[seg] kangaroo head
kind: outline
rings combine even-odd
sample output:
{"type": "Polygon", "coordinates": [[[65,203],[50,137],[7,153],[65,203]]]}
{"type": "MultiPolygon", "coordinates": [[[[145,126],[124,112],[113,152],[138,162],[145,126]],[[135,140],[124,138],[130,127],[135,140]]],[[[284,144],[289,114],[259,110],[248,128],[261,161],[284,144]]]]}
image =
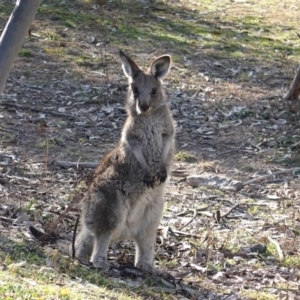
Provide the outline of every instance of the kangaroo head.
{"type": "Polygon", "coordinates": [[[131,109],[135,109],[136,114],[146,113],[152,109],[154,109],[160,105],[164,98],[163,93],[161,81],[169,71],[171,63],[171,58],[169,55],[165,55],[161,56],[155,60],[151,64],[148,72],[144,72],[135,62],[122,51],[120,51],[120,58],[121,56],[123,70],[126,76],[129,80],[129,97],[128,99],[131,109]]]}

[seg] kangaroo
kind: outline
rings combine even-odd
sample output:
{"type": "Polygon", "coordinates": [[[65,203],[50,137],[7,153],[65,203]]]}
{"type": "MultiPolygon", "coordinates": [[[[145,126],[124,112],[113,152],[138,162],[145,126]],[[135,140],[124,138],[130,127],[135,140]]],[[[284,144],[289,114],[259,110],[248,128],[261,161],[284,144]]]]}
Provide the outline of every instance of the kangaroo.
{"type": "Polygon", "coordinates": [[[110,244],[122,240],[132,239],[136,244],[135,265],[146,270],[152,269],[154,260],[154,249],[156,237],[156,232],[162,216],[165,189],[167,182],[167,178],[170,173],[175,149],[174,142],[175,129],[172,115],[167,103],[161,80],[169,71],[172,58],[168,55],[161,56],[152,62],[148,72],[144,71],[129,57],[122,50],[120,52],[123,70],[129,82],[129,86],[125,108],[127,113],[127,118],[121,133],[121,138],[117,146],[103,158],[94,172],[89,184],[87,193],[84,197],[82,209],[82,227],[75,242],[76,258],[83,258],[88,256],[95,267],[105,269],[109,267],[107,260],[107,252],[110,244]]]}

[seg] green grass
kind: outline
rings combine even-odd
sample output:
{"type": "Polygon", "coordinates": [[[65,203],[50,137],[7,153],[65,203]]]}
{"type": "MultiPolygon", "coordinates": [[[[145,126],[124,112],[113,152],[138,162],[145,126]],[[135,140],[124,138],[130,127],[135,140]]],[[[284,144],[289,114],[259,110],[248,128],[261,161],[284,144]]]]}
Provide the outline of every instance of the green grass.
{"type": "Polygon", "coordinates": [[[33,55],[32,51],[29,49],[20,49],[19,54],[18,52],[18,56],[25,57],[32,57],[33,55]]]}
{"type": "Polygon", "coordinates": [[[179,151],[175,156],[175,160],[185,162],[193,162],[197,161],[197,159],[194,155],[187,152],[181,151],[179,151]]]}
{"type": "Polygon", "coordinates": [[[60,254],[55,250],[49,249],[45,251],[36,246],[22,242],[14,242],[0,238],[0,265],[3,269],[0,273],[0,299],[60,299],[66,300],[69,299],[92,299],[99,299],[99,295],[108,299],[132,299],[132,295],[137,299],[143,299],[128,290],[126,287],[111,280],[102,275],[98,270],[86,268],[75,263],[70,259],[60,254]]]}
{"type": "Polygon", "coordinates": [[[241,295],[245,297],[247,297],[247,299],[264,300],[276,300],[278,299],[276,295],[273,295],[267,292],[261,291],[247,291],[243,290],[245,291],[241,291],[241,295]]]}
{"type": "MultiPolygon", "coordinates": [[[[145,7],[143,3],[129,1],[130,5],[126,2],[111,3],[107,5],[112,13],[101,13],[91,9],[92,1],[79,1],[76,5],[57,0],[53,1],[47,1],[40,6],[38,15],[46,19],[50,18],[51,23],[55,24],[55,30],[51,30],[47,27],[39,33],[43,36],[48,36],[49,42],[44,50],[50,57],[63,62],[75,62],[78,68],[94,70],[102,69],[100,64],[87,48],[81,48],[76,55],[68,55],[69,51],[78,46],[76,38],[78,32],[82,32],[86,36],[96,36],[102,47],[107,42],[116,49],[121,48],[130,53],[134,42],[136,53],[150,53],[155,51],[171,53],[176,64],[183,64],[183,57],[197,54],[200,58],[194,57],[192,63],[188,68],[191,73],[197,73],[204,60],[220,60],[231,69],[230,62],[242,65],[248,62],[253,68],[283,63],[287,60],[294,63],[298,63],[300,56],[300,50],[296,47],[297,41],[297,24],[293,18],[283,18],[273,4],[272,9],[268,7],[268,1],[263,1],[258,5],[248,10],[240,10],[226,1],[219,4],[212,0],[195,2],[183,1],[181,6],[167,2],[160,2],[145,7]],[[57,45],[56,41],[62,39],[73,42],[68,44],[68,51],[57,45]],[[222,7],[226,8],[226,15],[223,11],[222,7]],[[279,21],[274,25],[274,19],[279,21]]],[[[241,70],[234,78],[249,83],[252,79],[248,75],[248,71],[241,70]]],[[[242,119],[254,114],[250,111],[242,112],[238,117],[242,119]]],[[[211,78],[219,74],[211,72],[211,78]]],[[[115,63],[117,59],[113,57],[111,62],[115,63]]],[[[274,3],[280,4],[279,0],[274,3]]]]}

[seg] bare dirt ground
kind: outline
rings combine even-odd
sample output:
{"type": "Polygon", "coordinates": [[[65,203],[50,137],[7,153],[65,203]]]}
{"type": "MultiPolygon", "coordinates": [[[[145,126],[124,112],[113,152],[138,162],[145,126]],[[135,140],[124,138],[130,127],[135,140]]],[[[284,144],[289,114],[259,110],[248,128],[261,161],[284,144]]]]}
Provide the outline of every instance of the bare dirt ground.
{"type": "MultiPolygon", "coordinates": [[[[299,299],[300,263],[300,222],[299,173],[300,169],[298,104],[294,104],[292,109],[282,99],[290,84],[299,59],[299,39],[296,21],[300,8],[296,1],[275,1],[278,9],[270,7],[268,1],[258,4],[251,1],[209,1],[202,3],[189,1],[141,2],[109,2],[103,8],[91,3],[60,1],[44,1],[32,29],[32,36],[27,38],[11,73],[4,93],[0,98],[0,226],[2,238],[34,244],[28,230],[30,224],[46,230],[52,226],[61,236],[70,238],[79,208],[77,192],[85,177],[92,170],[75,166],[62,168],[57,161],[96,162],[117,143],[126,116],[123,106],[127,84],[118,56],[118,49],[123,48],[146,68],[154,57],[167,52],[173,56],[174,64],[165,84],[177,128],[177,151],[174,169],[167,191],[164,215],[158,231],[156,265],[174,277],[173,281],[164,280],[143,298],[150,299],[299,299]],[[241,182],[237,190],[224,189],[211,180],[225,176],[229,182],[236,180],[241,182]],[[210,180],[199,186],[189,185],[191,175],[210,176],[210,180]]],[[[126,242],[110,249],[110,259],[122,263],[133,262],[134,249],[131,243],[126,242]]],[[[120,276],[123,283],[133,289],[144,284],[139,277],[134,280],[120,276]]],[[[8,18],[4,13],[0,19],[1,29],[8,18]]],[[[143,292],[132,290],[140,297],[143,292]]],[[[0,262],[5,265],[5,258],[1,258],[0,262]]]]}

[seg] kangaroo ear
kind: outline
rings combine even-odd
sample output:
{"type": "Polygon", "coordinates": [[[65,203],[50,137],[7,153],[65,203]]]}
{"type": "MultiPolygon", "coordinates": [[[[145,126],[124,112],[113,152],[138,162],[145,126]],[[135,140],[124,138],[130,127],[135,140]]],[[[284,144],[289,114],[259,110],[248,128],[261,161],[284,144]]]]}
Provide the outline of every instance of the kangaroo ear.
{"type": "Polygon", "coordinates": [[[171,57],[168,55],[164,55],[153,61],[150,68],[151,72],[151,74],[155,76],[156,78],[161,79],[168,73],[171,65],[171,57]]]}
{"type": "Polygon", "coordinates": [[[121,50],[119,52],[122,62],[122,67],[125,75],[129,78],[133,78],[135,74],[139,71],[140,71],[140,69],[134,61],[129,57],[121,50]]]}

